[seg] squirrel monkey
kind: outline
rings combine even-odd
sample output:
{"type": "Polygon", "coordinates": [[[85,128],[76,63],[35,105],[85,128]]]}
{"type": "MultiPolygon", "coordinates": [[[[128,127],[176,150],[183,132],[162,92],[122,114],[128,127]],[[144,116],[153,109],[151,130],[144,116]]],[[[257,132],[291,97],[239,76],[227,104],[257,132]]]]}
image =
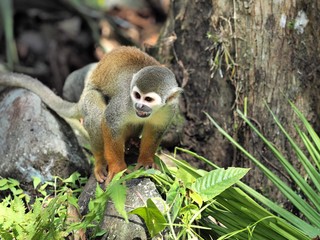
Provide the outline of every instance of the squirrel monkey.
{"type": "Polygon", "coordinates": [[[125,143],[132,137],[138,137],[142,134],[137,167],[154,167],[154,155],[164,133],[170,124],[178,108],[178,98],[182,90],[177,84],[174,74],[167,68],[162,66],[152,57],[133,47],[119,47],[104,56],[99,63],[84,73],[85,85],[78,104],[65,101],[56,95],[39,81],[25,75],[12,73],[0,74],[0,85],[26,88],[39,95],[46,105],[62,117],[66,119],[70,118],[83,119],[83,124],[88,133],[92,150],[95,160],[94,174],[97,181],[109,183],[115,174],[127,168],[124,157],[125,143]]]}

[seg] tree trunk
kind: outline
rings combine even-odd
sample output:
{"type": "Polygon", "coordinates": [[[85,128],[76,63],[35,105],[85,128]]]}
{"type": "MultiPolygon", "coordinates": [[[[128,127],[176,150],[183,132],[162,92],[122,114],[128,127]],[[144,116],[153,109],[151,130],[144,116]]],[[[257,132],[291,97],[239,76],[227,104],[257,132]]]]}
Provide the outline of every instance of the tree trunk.
{"type": "Polygon", "coordinates": [[[319,1],[302,0],[298,1],[271,1],[205,0],[194,1],[173,0],[170,14],[167,24],[164,29],[160,43],[160,55],[165,63],[170,64],[180,82],[185,89],[182,102],[182,110],[186,118],[186,122],[181,143],[184,147],[192,150],[206,157],[221,166],[228,166],[233,165],[253,168],[246,180],[255,188],[268,193],[268,187],[265,179],[246,158],[241,157],[209,122],[203,112],[207,112],[215,119],[247,149],[266,164],[282,172],[276,161],[257,137],[240,122],[235,109],[246,110],[248,115],[268,139],[287,155],[296,167],[300,168],[296,158],[290,150],[289,144],[281,135],[265,105],[267,103],[293,137],[297,139],[294,129],[293,123],[296,118],[285,97],[289,97],[305,115],[314,126],[319,126],[319,121],[316,117],[319,112],[317,104],[320,73],[320,28],[319,1]]]}

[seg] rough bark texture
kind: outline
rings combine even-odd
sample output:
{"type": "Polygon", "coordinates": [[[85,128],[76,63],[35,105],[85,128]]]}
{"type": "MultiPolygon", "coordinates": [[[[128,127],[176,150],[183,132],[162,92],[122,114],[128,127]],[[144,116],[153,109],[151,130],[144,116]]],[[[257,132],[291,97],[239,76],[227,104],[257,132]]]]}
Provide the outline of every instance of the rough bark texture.
{"type": "MultiPolygon", "coordinates": [[[[294,124],[297,119],[284,96],[289,97],[300,109],[314,126],[319,126],[319,121],[316,117],[318,110],[317,104],[319,100],[318,93],[320,82],[316,81],[320,76],[319,65],[320,61],[319,52],[320,43],[319,34],[319,4],[315,1],[275,1],[271,4],[265,1],[257,1],[253,4],[236,3],[234,7],[236,14],[235,41],[237,61],[240,67],[236,81],[237,89],[240,89],[239,96],[240,109],[244,97],[248,97],[248,115],[255,121],[267,138],[271,140],[292,162],[297,169],[301,168],[288,143],[275,125],[270,113],[266,110],[265,101],[284,125],[291,136],[298,139],[295,133],[294,124]]],[[[260,144],[257,138],[245,129],[240,129],[245,146],[268,165],[282,172],[277,163],[269,152],[260,144]]],[[[266,179],[253,171],[247,178],[255,188],[259,188],[263,191],[270,191],[266,186],[266,179]],[[254,180],[250,181],[252,175],[254,180]]],[[[236,164],[252,167],[247,160],[237,158],[241,161],[236,164]]]]}
{"type": "MultiPolygon", "coordinates": [[[[212,44],[211,40],[206,37],[211,28],[211,17],[213,13],[212,3],[209,1],[177,1],[173,1],[168,21],[163,33],[160,48],[160,58],[167,64],[172,63],[171,67],[175,72],[177,77],[184,89],[184,94],[182,102],[182,112],[186,119],[185,126],[181,141],[182,145],[204,156],[221,165],[230,165],[226,162],[227,156],[231,149],[229,145],[216,130],[212,127],[204,113],[205,112],[215,116],[227,127],[231,124],[232,108],[234,98],[233,87],[227,80],[219,76],[211,77],[210,64],[212,57],[212,53],[209,48],[212,44]],[[172,47],[171,40],[176,38],[172,47]]],[[[200,167],[204,167],[200,162],[193,162],[200,167]]]]}
{"type": "MultiPolygon", "coordinates": [[[[293,137],[297,139],[292,122],[297,120],[284,96],[288,96],[303,112],[314,126],[319,126],[319,121],[316,117],[319,112],[317,104],[319,87],[320,39],[319,35],[320,29],[319,1],[240,1],[234,0],[190,1],[174,0],[172,4],[172,11],[167,25],[164,31],[160,43],[160,54],[165,62],[170,62],[185,90],[182,103],[186,121],[182,145],[208,158],[221,166],[232,165],[255,168],[251,163],[232,150],[230,146],[210,124],[202,112],[207,112],[217,120],[223,128],[227,130],[251,152],[265,163],[281,172],[281,168],[255,135],[240,122],[235,112],[237,108],[243,111],[244,107],[244,100],[247,99],[247,109],[248,115],[264,134],[269,139],[274,142],[277,147],[286,154],[296,167],[300,168],[287,142],[276,127],[272,118],[265,106],[265,102],[268,104],[293,137]]],[[[266,180],[257,170],[252,170],[247,176],[247,181],[255,188],[265,192],[269,192],[266,180]]]]}

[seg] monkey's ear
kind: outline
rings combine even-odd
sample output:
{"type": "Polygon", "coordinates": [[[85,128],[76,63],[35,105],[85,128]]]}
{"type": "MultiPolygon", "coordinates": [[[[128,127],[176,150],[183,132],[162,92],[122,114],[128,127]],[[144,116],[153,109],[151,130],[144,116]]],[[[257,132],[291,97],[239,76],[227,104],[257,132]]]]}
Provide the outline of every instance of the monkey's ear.
{"type": "Polygon", "coordinates": [[[170,104],[176,102],[176,101],[181,93],[183,92],[183,89],[179,87],[173,87],[175,88],[171,89],[170,93],[167,99],[166,100],[166,104],[170,104]]]}

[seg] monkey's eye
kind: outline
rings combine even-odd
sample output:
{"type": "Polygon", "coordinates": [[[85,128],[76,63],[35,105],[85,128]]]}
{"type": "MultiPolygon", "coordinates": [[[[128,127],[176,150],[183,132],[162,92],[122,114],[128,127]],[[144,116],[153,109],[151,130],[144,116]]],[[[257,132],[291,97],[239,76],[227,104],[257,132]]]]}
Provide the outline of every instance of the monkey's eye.
{"type": "Polygon", "coordinates": [[[145,97],[145,101],[150,103],[154,101],[154,99],[150,97],[145,97]]]}
{"type": "Polygon", "coordinates": [[[134,92],[134,96],[136,99],[140,99],[141,97],[141,95],[137,92],[136,91],[134,92]]]}

